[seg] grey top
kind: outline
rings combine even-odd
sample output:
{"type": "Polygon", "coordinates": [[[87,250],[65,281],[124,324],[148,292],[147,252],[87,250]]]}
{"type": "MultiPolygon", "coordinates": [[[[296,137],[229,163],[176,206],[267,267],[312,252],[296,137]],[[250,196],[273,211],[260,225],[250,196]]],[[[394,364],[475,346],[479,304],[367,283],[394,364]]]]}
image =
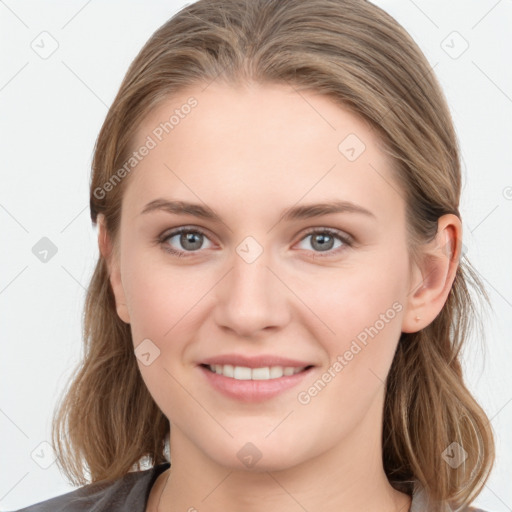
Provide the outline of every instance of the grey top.
{"type": "MultiPolygon", "coordinates": [[[[167,462],[146,470],[127,473],[126,475],[112,482],[106,484],[99,482],[86,485],[64,494],[21,509],[15,512],[119,512],[123,511],[138,512],[145,512],[150,491],[155,481],[160,474],[170,467],[171,463],[167,462]]],[[[426,512],[430,510],[425,491],[417,484],[413,494],[410,512],[426,512]]],[[[486,512],[480,509],[469,507],[463,512],[486,512]]],[[[453,510],[447,507],[446,511],[453,510]]]]}

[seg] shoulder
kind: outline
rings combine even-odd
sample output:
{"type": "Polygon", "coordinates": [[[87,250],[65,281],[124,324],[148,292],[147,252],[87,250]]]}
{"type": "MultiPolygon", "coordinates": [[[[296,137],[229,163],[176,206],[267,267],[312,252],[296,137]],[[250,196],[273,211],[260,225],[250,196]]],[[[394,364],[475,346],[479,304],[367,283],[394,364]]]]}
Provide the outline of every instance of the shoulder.
{"type": "Polygon", "coordinates": [[[412,496],[412,500],[410,512],[427,512],[431,510],[441,508],[445,512],[491,512],[483,509],[471,506],[468,506],[464,508],[454,509],[446,504],[441,507],[434,507],[433,503],[425,489],[420,483],[419,481],[414,481],[414,490],[412,496]]]}
{"type": "Polygon", "coordinates": [[[106,511],[113,512],[127,510],[144,512],[151,487],[159,474],[169,468],[171,464],[167,462],[143,471],[130,472],[118,479],[107,483],[100,482],[89,484],[67,493],[18,510],[17,512],[100,512],[106,511]]]}

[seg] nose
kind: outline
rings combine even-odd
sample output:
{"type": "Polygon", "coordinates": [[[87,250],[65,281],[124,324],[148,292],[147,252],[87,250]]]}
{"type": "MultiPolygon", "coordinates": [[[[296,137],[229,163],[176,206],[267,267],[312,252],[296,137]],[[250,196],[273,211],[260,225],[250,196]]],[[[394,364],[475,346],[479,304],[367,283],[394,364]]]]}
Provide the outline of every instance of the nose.
{"type": "Polygon", "coordinates": [[[230,261],[232,265],[231,270],[216,287],[216,300],[215,317],[216,323],[221,329],[231,331],[239,337],[257,337],[259,332],[264,330],[279,329],[285,326],[289,320],[290,314],[290,306],[289,301],[291,293],[283,282],[270,259],[264,251],[255,258],[254,247],[247,253],[242,250],[236,251],[230,261]]]}

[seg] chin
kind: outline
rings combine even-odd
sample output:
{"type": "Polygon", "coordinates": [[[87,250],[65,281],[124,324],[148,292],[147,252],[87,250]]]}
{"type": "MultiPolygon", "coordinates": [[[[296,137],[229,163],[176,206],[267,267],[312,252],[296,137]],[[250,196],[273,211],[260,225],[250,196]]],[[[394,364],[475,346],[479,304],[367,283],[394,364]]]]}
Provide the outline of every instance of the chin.
{"type": "Polygon", "coordinates": [[[261,435],[256,436],[244,436],[245,441],[239,441],[240,437],[230,440],[228,444],[223,446],[219,446],[215,453],[208,454],[216,464],[223,466],[231,471],[245,471],[254,473],[265,472],[273,472],[287,470],[296,466],[307,460],[307,455],[298,452],[297,446],[302,446],[300,442],[293,443],[293,449],[286,443],[282,442],[282,438],[276,437],[273,441],[261,439],[261,435]]]}

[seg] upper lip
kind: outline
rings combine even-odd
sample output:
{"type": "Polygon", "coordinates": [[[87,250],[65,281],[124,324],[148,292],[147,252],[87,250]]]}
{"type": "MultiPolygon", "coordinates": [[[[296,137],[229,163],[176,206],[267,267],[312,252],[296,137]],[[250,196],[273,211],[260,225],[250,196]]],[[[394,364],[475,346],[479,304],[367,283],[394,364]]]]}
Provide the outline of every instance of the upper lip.
{"type": "Polygon", "coordinates": [[[198,364],[211,365],[227,365],[240,366],[252,368],[258,368],[276,366],[301,368],[313,365],[309,362],[296,360],[275,355],[269,355],[249,356],[238,354],[227,354],[225,355],[219,355],[204,359],[198,364]]]}

